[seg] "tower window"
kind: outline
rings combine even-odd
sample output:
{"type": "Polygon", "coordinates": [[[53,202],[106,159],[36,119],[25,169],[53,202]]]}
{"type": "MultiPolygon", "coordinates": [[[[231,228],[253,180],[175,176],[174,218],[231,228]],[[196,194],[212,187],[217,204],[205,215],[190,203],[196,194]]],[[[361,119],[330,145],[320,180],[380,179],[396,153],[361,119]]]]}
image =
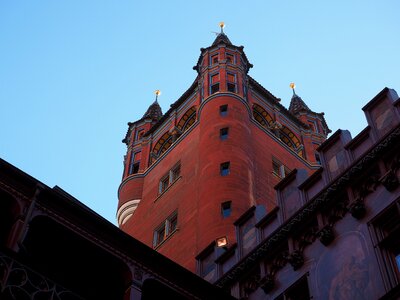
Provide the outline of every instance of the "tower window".
{"type": "Polygon", "coordinates": [[[231,63],[230,64],[234,63],[234,55],[230,54],[227,53],[226,55],[226,59],[227,63],[231,63]]]}
{"type": "Polygon", "coordinates": [[[144,129],[140,129],[136,131],[135,141],[137,141],[141,139],[144,133],[144,129]]]}
{"type": "Polygon", "coordinates": [[[228,105],[223,105],[221,106],[220,107],[220,115],[222,116],[226,116],[228,112],[228,105]]]}
{"type": "Polygon", "coordinates": [[[218,62],[218,54],[215,54],[211,56],[211,61],[210,59],[211,64],[217,64],[218,62]]]}
{"type": "Polygon", "coordinates": [[[228,137],[229,128],[227,127],[225,128],[221,128],[220,131],[220,139],[222,140],[226,140],[228,137]]]}
{"type": "Polygon", "coordinates": [[[232,93],[236,92],[236,75],[231,73],[227,73],[227,90],[230,92],[234,92],[232,93]]]}
{"type": "Polygon", "coordinates": [[[211,81],[210,94],[213,94],[219,91],[219,73],[216,74],[212,75],[211,76],[211,81]]]}
{"type": "Polygon", "coordinates": [[[139,151],[137,152],[133,152],[131,153],[131,157],[129,169],[129,175],[138,173],[139,171],[140,162],[141,156],[141,152],[139,151]]]}
{"type": "Polygon", "coordinates": [[[178,221],[177,212],[174,212],[155,229],[153,237],[153,247],[157,247],[159,245],[177,230],[177,223],[178,221]]]}
{"type": "Polygon", "coordinates": [[[230,174],[230,162],[225,162],[220,165],[220,175],[222,176],[226,176],[230,174]]]}
{"type": "Polygon", "coordinates": [[[226,201],[221,204],[221,213],[223,218],[226,218],[230,216],[231,214],[232,209],[231,208],[231,201],[226,201]]]}

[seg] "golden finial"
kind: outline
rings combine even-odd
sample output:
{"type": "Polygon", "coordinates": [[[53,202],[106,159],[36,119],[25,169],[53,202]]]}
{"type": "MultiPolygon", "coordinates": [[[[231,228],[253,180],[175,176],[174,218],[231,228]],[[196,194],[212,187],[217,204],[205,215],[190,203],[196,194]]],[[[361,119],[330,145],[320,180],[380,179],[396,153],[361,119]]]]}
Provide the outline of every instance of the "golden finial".
{"type": "Polygon", "coordinates": [[[220,22],[219,25],[221,29],[221,33],[223,33],[223,30],[225,26],[225,23],[224,22],[220,22]]]}
{"type": "Polygon", "coordinates": [[[161,93],[161,91],[159,90],[155,90],[155,92],[154,92],[156,96],[156,100],[154,101],[157,101],[158,97],[161,93]]]}
{"type": "Polygon", "coordinates": [[[294,82],[292,82],[290,83],[290,87],[293,91],[293,94],[295,94],[295,90],[296,86],[294,82]]]}

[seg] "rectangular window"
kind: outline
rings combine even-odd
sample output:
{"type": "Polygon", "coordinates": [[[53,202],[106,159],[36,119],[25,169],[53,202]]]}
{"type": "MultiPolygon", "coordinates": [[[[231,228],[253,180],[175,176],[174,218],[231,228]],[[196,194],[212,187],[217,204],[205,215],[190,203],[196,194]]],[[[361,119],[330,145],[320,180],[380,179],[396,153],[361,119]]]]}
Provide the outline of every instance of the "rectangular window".
{"type": "Polygon", "coordinates": [[[210,82],[211,80],[210,94],[213,94],[219,91],[219,73],[216,74],[212,75],[211,74],[211,78],[210,82]]]}
{"type": "Polygon", "coordinates": [[[138,129],[136,132],[135,141],[137,141],[141,139],[144,133],[144,129],[138,129]]]}
{"type": "Polygon", "coordinates": [[[236,75],[231,73],[227,73],[227,91],[235,93],[236,91],[236,75]]]}
{"type": "Polygon", "coordinates": [[[233,64],[234,62],[234,55],[230,54],[227,53],[226,55],[226,59],[227,63],[233,64]]]}
{"type": "Polygon", "coordinates": [[[159,194],[163,193],[167,188],[171,185],[180,177],[181,167],[180,163],[177,163],[172,169],[168,171],[168,173],[161,178],[159,184],[159,194]]]}
{"type": "Polygon", "coordinates": [[[221,128],[220,131],[220,139],[222,140],[226,140],[228,137],[229,128],[227,127],[225,128],[221,128]]]}
{"type": "Polygon", "coordinates": [[[231,208],[231,203],[233,202],[229,201],[226,201],[221,204],[221,213],[223,218],[226,218],[230,216],[231,214],[232,209],[231,208]]]}
{"type": "Polygon", "coordinates": [[[230,162],[225,162],[220,165],[220,174],[221,176],[225,176],[229,175],[230,171],[230,162]]]}
{"type": "Polygon", "coordinates": [[[218,62],[218,54],[215,54],[211,56],[211,61],[210,59],[211,63],[209,64],[214,65],[212,64],[217,64],[218,62]]]}
{"type": "Polygon", "coordinates": [[[129,175],[138,173],[139,171],[140,162],[141,156],[141,152],[139,151],[137,152],[131,152],[131,156],[129,170],[129,175]]]}
{"type": "Polygon", "coordinates": [[[161,244],[161,243],[171,235],[177,230],[177,223],[178,221],[177,212],[174,212],[155,229],[153,237],[153,246],[154,248],[161,244]]]}
{"type": "Polygon", "coordinates": [[[228,112],[228,105],[223,105],[221,106],[220,107],[220,115],[222,116],[226,116],[228,112]]]}
{"type": "Polygon", "coordinates": [[[290,169],[288,168],[283,164],[279,161],[274,158],[273,158],[272,162],[273,174],[281,178],[283,178],[287,176],[290,172],[290,169]]]}
{"type": "Polygon", "coordinates": [[[400,207],[400,203],[395,203],[388,208],[372,222],[375,239],[374,243],[378,253],[380,265],[384,275],[385,280],[393,289],[400,281],[400,207]]]}
{"type": "Polygon", "coordinates": [[[282,294],[276,298],[274,299],[279,300],[289,300],[293,299],[300,300],[306,300],[311,299],[311,295],[310,294],[307,280],[307,276],[304,276],[296,282],[290,287],[282,294]]]}

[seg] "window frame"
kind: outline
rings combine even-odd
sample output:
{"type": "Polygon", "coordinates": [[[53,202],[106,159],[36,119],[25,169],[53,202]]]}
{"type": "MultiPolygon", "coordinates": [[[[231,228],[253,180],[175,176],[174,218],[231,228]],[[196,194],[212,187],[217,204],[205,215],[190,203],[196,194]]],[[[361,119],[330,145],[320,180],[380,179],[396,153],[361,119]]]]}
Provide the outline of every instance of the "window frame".
{"type": "Polygon", "coordinates": [[[158,194],[160,195],[167,191],[181,176],[181,162],[177,162],[164,176],[163,175],[159,181],[158,194]]]}
{"type": "Polygon", "coordinates": [[[235,73],[227,72],[227,82],[226,80],[227,87],[227,91],[229,92],[236,93],[237,91],[237,86],[236,81],[237,83],[237,77],[235,73]],[[232,75],[234,79],[233,81],[229,80],[230,75],[231,77],[232,75]]]}
{"type": "Polygon", "coordinates": [[[153,248],[155,249],[157,248],[170,238],[170,236],[174,234],[179,228],[178,227],[178,213],[179,212],[175,211],[173,213],[168,216],[165,220],[154,229],[153,236],[153,248]]]}
{"type": "Polygon", "coordinates": [[[272,161],[272,173],[276,176],[282,179],[283,178],[285,178],[291,171],[288,167],[275,158],[273,156],[272,161]]]}
{"type": "Polygon", "coordinates": [[[137,174],[139,171],[141,158],[141,156],[139,160],[135,161],[135,157],[140,153],[141,155],[141,151],[132,151],[131,153],[129,165],[128,171],[128,175],[130,175],[137,174]]]}
{"type": "Polygon", "coordinates": [[[393,203],[391,204],[369,222],[368,223],[369,228],[378,260],[379,267],[387,290],[394,288],[400,284],[400,243],[396,237],[398,237],[400,232],[400,200],[398,199],[393,203]]]}

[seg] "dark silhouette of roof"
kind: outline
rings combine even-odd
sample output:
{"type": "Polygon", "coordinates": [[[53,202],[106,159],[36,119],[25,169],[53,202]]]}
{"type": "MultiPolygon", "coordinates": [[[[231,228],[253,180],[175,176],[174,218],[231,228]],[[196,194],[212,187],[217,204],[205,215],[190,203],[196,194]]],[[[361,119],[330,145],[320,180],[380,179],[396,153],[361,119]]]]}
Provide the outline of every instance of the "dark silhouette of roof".
{"type": "Polygon", "coordinates": [[[296,114],[301,111],[306,111],[310,112],[311,111],[304,101],[302,100],[300,96],[299,96],[294,92],[292,97],[291,100],[289,108],[289,112],[293,113],[291,114],[296,114]]]}
{"type": "Polygon", "coordinates": [[[157,100],[155,100],[149,107],[145,114],[144,114],[142,119],[151,119],[155,121],[158,121],[163,116],[161,107],[159,105],[157,100]]]}

